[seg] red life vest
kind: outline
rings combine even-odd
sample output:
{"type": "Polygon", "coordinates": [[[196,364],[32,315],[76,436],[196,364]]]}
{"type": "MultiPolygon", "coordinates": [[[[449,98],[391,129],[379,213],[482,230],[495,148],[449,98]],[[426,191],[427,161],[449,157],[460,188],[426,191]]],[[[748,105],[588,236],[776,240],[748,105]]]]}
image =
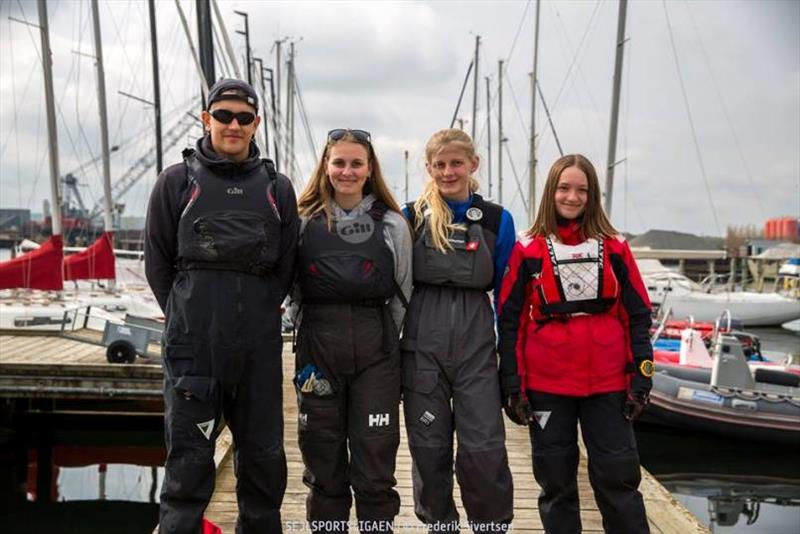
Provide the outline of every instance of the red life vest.
{"type": "Polygon", "coordinates": [[[571,316],[603,313],[609,311],[616,302],[620,291],[619,284],[604,250],[604,243],[593,238],[576,245],[566,245],[551,238],[545,239],[548,254],[542,258],[541,271],[534,283],[534,301],[530,309],[530,318],[541,324],[554,320],[565,320],[571,316]]]}

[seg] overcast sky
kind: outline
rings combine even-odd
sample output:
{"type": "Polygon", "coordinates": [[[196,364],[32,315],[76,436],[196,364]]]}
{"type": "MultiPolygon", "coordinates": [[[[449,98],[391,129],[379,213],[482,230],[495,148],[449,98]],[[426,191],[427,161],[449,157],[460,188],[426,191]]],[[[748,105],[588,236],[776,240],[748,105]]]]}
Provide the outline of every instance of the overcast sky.
{"type": "MultiPolygon", "coordinates": [[[[761,224],[768,217],[800,214],[800,2],[791,0],[711,1],[634,1],[629,2],[612,219],[617,228],[635,233],[657,228],[720,236],[728,225],[761,224]]],[[[527,197],[528,157],[535,1],[341,2],[288,2],[220,1],[220,8],[237,56],[244,56],[243,21],[233,10],[248,11],[253,52],[275,67],[274,40],[296,41],[296,74],[316,147],[321,149],[326,131],[339,126],[371,130],[379,159],[399,201],[404,201],[405,149],[409,151],[409,195],[413,200],[425,179],[423,147],[430,134],[449,125],[475,45],[475,35],[481,35],[476,141],[483,161],[479,172],[484,196],[489,194],[485,77],[490,77],[492,197],[497,199],[498,153],[497,92],[499,59],[506,61],[503,89],[504,154],[502,203],[511,210],[520,229],[528,224],[515,175],[527,197]]],[[[538,77],[563,151],[583,153],[594,162],[604,185],[618,9],[617,1],[541,2],[538,77]]],[[[26,207],[38,212],[49,193],[42,77],[37,30],[8,19],[38,20],[34,1],[3,0],[0,11],[0,207],[26,207]]],[[[112,180],[121,177],[153,144],[152,107],[117,94],[120,90],[150,101],[153,97],[147,6],[145,1],[100,0],[111,143],[121,147],[112,157],[112,180]]],[[[65,0],[48,3],[59,120],[60,169],[63,175],[100,154],[93,59],[77,54],[93,52],[89,1],[65,0]]],[[[174,1],[157,3],[161,80],[165,135],[191,106],[192,97],[199,94],[199,82],[174,1]]],[[[539,190],[558,150],[539,99],[536,112],[539,190]]],[[[128,215],[143,214],[156,171],[152,169],[121,199],[128,215]]],[[[295,140],[300,173],[292,177],[302,184],[311,172],[314,159],[302,121],[298,116],[295,140]]],[[[87,165],[78,173],[87,185],[80,192],[92,206],[101,193],[98,165],[87,165]]],[[[180,150],[201,133],[195,125],[164,155],[167,163],[179,162],[180,150]]],[[[459,113],[471,133],[473,92],[471,79],[459,113]]],[[[196,32],[194,1],[182,0],[193,36],[196,32]]],[[[217,75],[226,72],[218,62],[217,75]]]]}

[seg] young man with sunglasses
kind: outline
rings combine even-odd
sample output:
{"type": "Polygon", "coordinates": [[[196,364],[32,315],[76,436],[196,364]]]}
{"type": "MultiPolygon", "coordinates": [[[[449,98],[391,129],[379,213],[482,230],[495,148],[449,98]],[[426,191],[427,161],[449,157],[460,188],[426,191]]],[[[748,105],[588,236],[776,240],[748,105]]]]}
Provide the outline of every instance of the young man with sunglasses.
{"type": "Polygon", "coordinates": [[[162,171],[150,197],[145,234],[146,278],[166,316],[163,356],[165,376],[165,434],[167,457],[161,495],[160,533],[200,533],[203,514],[214,489],[214,444],[225,422],[230,426],[235,444],[239,514],[236,531],[240,534],[281,532],[280,509],[286,485],[286,460],[283,447],[282,387],[280,308],[293,277],[299,219],[292,185],[286,177],[277,173],[271,160],[261,158],[253,137],[259,124],[257,94],[251,86],[239,80],[222,79],[209,90],[208,105],[201,115],[206,132],[193,149],[183,151],[184,161],[162,171]]]}

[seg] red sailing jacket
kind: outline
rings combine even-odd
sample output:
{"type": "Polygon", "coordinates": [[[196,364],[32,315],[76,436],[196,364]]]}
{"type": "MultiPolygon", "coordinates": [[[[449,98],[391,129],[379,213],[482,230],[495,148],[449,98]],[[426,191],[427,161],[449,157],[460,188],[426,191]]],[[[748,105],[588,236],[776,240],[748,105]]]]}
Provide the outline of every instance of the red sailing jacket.
{"type": "MultiPolygon", "coordinates": [[[[652,347],[650,343],[651,307],[647,292],[627,242],[620,236],[603,240],[603,277],[601,297],[613,299],[602,307],[605,311],[584,315],[549,317],[541,315],[542,295],[552,295],[557,284],[546,241],[543,237],[518,241],[512,251],[499,299],[499,343],[501,384],[506,395],[521,390],[528,390],[573,396],[582,396],[626,390],[632,372],[640,376],[636,383],[639,389],[649,389],[650,382],[640,371],[641,361],[652,360],[652,347]]],[[[585,241],[577,223],[559,228],[561,243],[575,246],[585,241]]]]}

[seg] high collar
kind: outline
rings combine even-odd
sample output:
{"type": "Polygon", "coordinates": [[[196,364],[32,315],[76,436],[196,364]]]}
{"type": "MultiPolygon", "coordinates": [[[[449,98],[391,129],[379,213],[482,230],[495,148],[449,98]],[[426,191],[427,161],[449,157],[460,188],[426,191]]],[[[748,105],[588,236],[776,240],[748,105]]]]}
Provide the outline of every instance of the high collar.
{"type": "Polygon", "coordinates": [[[472,205],[475,196],[471,193],[466,201],[457,201],[445,199],[447,205],[453,213],[453,222],[458,223],[463,222],[466,218],[466,212],[472,205]]]}
{"type": "Polygon", "coordinates": [[[580,218],[571,220],[558,217],[557,221],[559,238],[562,243],[569,245],[576,245],[581,243],[586,240],[583,234],[580,218]]]}
{"type": "Polygon", "coordinates": [[[229,175],[250,172],[258,166],[262,164],[258,147],[252,140],[250,144],[248,158],[242,161],[234,161],[219,155],[214,149],[212,145],[210,135],[207,134],[197,141],[195,154],[199,162],[204,166],[216,173],[229,175]]]}

